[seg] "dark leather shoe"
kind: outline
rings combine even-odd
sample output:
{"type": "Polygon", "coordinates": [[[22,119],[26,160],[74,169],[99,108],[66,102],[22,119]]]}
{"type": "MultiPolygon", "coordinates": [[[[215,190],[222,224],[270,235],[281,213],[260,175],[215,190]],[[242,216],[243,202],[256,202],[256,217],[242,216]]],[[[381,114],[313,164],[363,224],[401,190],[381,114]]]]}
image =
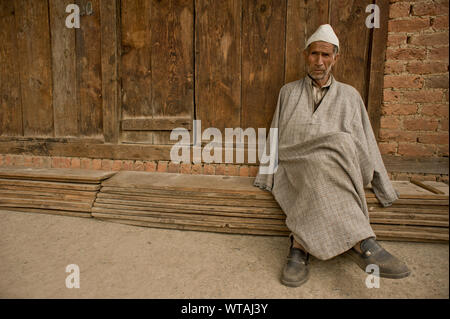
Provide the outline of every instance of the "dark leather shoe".
{"type": "Polygon", "coordinates": [[[360,246],[362,254],[358,252],[353,248],[346,252],[358,265],[362,269],[366,272],[366,267],[371,264],[376,264],[379,268],[379,273],[380,277],[395,279],[405,278],[411,273],[406,264],[401,261],[392,255],[379,245],[380,244],[372,237],[362,241],[360,246]]]}
{"type": "Polygon", "coordinates": [[[309,262],[309,254],[302,251],[301,249],[295,248],[291,246],[290,251],[288,256],[286,265],[284,267],[281,279],[281,282],[285,285],[291,287],[297,287],[301,285],[307,281],[309,277],[308,260],[309,262]]]}

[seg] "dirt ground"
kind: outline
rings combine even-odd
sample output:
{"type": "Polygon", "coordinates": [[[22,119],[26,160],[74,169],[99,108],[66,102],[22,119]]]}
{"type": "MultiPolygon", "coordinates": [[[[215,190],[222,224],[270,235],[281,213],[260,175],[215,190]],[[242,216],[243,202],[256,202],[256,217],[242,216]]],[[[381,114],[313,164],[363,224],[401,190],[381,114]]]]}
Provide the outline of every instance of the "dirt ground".
{"type": "Polygon", "coordinates": [[[7,298],[449,298],[449,244],[381,242],[386,249],[406,261],[413,273],[410,277],[398,280],[380,278],[380,288],[367,288],[365,283],[367,275],[347,257],[340,256],[328,261],[321,261],[313,258],[311,262],[311,277],[306,284],[298,288],[288,288],[279,283],[279,279],[288,249],[288,238],[279,237],[236,235],[148,228],[124,225],[91,219],[28,213],[0,211],[0,298],[7,298]],[[80,288],[66,288],[66,266],[70,264],[77,264],[80,270],[80,288]]]}

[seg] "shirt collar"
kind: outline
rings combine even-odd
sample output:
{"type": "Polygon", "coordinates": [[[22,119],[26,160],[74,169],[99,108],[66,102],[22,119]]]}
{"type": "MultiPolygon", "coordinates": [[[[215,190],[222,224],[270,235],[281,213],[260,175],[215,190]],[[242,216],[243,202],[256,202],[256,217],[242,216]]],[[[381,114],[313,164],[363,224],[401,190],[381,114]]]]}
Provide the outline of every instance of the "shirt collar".
{"type": "MultiPolygon", "coordinates": [[[[331,85],[334,78],[332,74],[330,72],[330,74],[329,78],[327,82],[323,87],[322,85],[321,89],[327,88],[331,85]]],[[[309,76],[311,75],[307,74],[307,78],[306,76],[308,82],[311,86],[316,87],[314,86],[314,82],[313,79],[309,76]]]]}

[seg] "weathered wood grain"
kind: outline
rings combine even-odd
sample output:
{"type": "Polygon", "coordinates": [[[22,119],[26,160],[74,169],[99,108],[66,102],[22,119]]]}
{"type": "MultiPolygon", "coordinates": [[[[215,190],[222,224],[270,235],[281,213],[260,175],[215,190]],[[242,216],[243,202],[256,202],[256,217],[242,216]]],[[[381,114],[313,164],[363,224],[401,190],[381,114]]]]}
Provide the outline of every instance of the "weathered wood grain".
{"type": "Polygon", "coordinates": [[[285,76],[284,72],[285,68],[285,40],[286,6],[286,0],[274,0],[270,1],[262,0],[254,1],[244,1],[242,11],[242,87],[241,126],[244,130],[249,127],[258,128],[269,128],[276,105],[279,91],[284,83],[285,76]]]}
{"type": "Polygon", "coordinates": [[[52,74],[48,4],[47,0],[38,0],[34,1],[22,0],[14,1],[17,32],[18,52],[17,56],[19,63],[22,106],[23,130],[25,136],[46,137],[54,136],[52,98],[52,74]]]}
{"type": "Polygon", "coordinates": [[[100,5],[99,0],[77,0],[76,2],[80,7],[80,11],[84,13],[80,18],[80,28],[76,30],[76,57],[78,100],[80,109],[79,118],[79,136],[103,136],[102,101],[101,39],[100,12],[100,5]],[[92,3],[92,14],[87,14],[86,10],[88,3],[92,3]]]}
{"type": "Polygon", "coordinates": [[[230,194],[255,195],[265,196],[267,198],[273,198],[272,194],[253,186],[253,182],[254,178],[248,177],[223,176],[201,175],[176,174],[168,173],[154,173],[127,171],[122,171],[102,183],[102,186],[109,186],[145,189],[154,189],[180,191],[194,191],[226,193],[230,194]]]}
{"type": "Polygon", "coordinates": [[[194,83],[193,75],[194,69],[193,43],[194,37],[194,2],[191,0],[182,0],[180,1],[168,0],[166,1],[152,1],[151,20],[152,36],[151,40],[152,82],[152,95],[153,117],[156,119],[171,117],[184,117],[192,121],[194,96],[193,97],[194,83]]]}
{"type": "Polygon", "coordinates": [[[65,21],[68,14],[65,10],[67,5],[74,2],[71,0],[49,0],[49,19],[51,35],[52,70],[53,92],[54,134],[57,137],[78,136],[79,105],[77,99],[77,80],[75,38],[75,29],[66,28],[65,21]]]}
{"type": "Polygon", "coordinates": [[[175,219],[203,221],[214,221],[249,224],[268,225],[276,225],[285,227],[284,219],[268,218],[257,216],[250,217],[243,214],[240,215],[236,214],[235,215],[215,214],[191,211],[187,212],[167,211],[163,211],[150,207],[146,210],[137,210],[130,207],[128,209],[121,206],[103,205],[105,206],[94,206],[93,212],[102,212],[106,214],[112,214],[132,216],[142,216],[155,217],[163,219],[175,219]]]}
{"type": "Polygon", "coordinates": [[[442,192],[446,195],[448,196],[449,194],[449,185],[442,182],[430,181],[422,181],[423,184],[431,186],[434,188],[435,188],[442,192]]]}
{"type": "Polygon", "coordinates": [[[111,144],[87,143],[79,140],[71,143],[38,141],[13,141],[0,143],[0,153],[5,154],[31,154],[39,156],[60,156],[75,157],[98,158],[118,159],[155,160],[170,160],[170,155],[171,145],[124,145],[111,144]]]}
{"type": "Polygon", "coordinates": [[[69,190],[92,191],[96,191],[100,189],[100,184],[90,184],[70,183],[58,182],[40,181],[13,179],[0,179],[0,187],[3,187],[4,185],[11,186],[20,186],[37,188],[64,189],[69,190]]]}
{"type": "MultiPolygon", "coordinates": [[[[211,232],[230,233],[245,234],[260,235],[279,236],[284,237],[288,236],[290,232],[287,230],[283,231],[265,230],[256,229],[234,228],[217,227],[193,225],[173,224],[167,224],[145,221],[117,219],[103,217],[99,219],[111,222],[146,227],[152,227],[170,229],[185,230],[204,231],[211,232]]],[[[401,241],[424,242],[448,242],[448,236],[439,234],[426,239],[422,237],[422,233],[412,232],[399,232],[393,233],[390,231],[379,230],[376,232],[378,240],[393,241],[401,241]]]]}
{"type": "MultiPolygon", "coordinates": [[[[446,206],[450,205],[448,199],[397,199],[393,204],[392,206],[402,205],[419,206],[421,205],[426,206],[446,206]]],[[[367,204],[379,204],[380,206],[378,199],[374,198],[366,198],[367,204]]]]}
{"type": "Polygon", "coordinates": [[[99,217],[98,214],[96,218],[101,220],[123,224],[147,227],[163,228],[168,229],[185,230],[202,231],[224,233],[244,234],[259,235],[282,236],[287,236],[290,232],[286,230],[286,231],[267,230],[255,229],[236,228],[220,227],[206,226],[196,225],[174,224],[170,224],[154,222],[137,220],[129,220],[119,219],[104,217],[99,217]]]}
{"type": "Polygon", "coordinates": [[[425,226],[448,227],[450,222],[446,221],[442,221],[423,219],[412,219],[404,218],[406,219],[385,218],[381,218],[373,217],[375,218],[371,218],[371,223],[376,224],[382,224],[403,225],[410,225],[425,226]]]}
{"type": "Polygon", "coordinates": [[[16,26],[14,1],[0,1],[0,92],[0,136],[23,136],[22,117],[22,104],[20,92],[19,62],[18,55],[17,30],[16,26]]]}
{"type": "Polygon", "coordinates": [[[387,234],[385,237],[385,232],[379,232],[377,236],[377,240],[380,241],[385,241],[406,242],[410,242],[431,243],[448,243],[448,240],[444,239],[428,239],[420,238],[420,236],[415,236],[415,238],[409,237],[395,237],[395,235],[391,235],[387,234]]]}
{"type": "MultiPolygon", "coordinates": [[[[418,180],[412,178],[410,181],[411,183],[421,187],[435,194],[438,194],[445,195],[445,192],[440,190],[436,188],[431,185],[426,184],[418,180]]],[[[448,195],[448,192],[447,193],[448,195]]]]}
{"type": "MultiPolygon", "coordinates": [[[[167,190],[161,189],[130,188],[127,187],[111,186],[102,186],[102,192],[107,193],[124,193],[140,195],[168,196],[173,196],[195,198],[203,198],[210,199],[208,198],[231,200],[229,199],[234,199],[239,200],[246,199],[258,202],[272,203],[274,200],[272,195],[268,193],[256,194],[245,194],[245,198],[241,197],[238,197],[236,193],[214,192],[216,191],[211,190],[207,192],[200,192],[184,190],[180,191],[171,189],[167,190]]],[[[264,205],[260,205],[264,207],[264,205]]]]}
{"type": "Polygon", "coordinates": [[[423,173],[434,174],[449,174],[449,157],[412,157],[387,155],[383,155],[383,161],[387,170],[390,172],[423,173]]]}
{"type": "MultiPolygon", "coordinates": [[[[443,194],[437,194],[432,192],[426,188],[428,186],[422,187],[412,182],[408,181],[393,181],[392,183],[394,187],[399,194],[399,198],[402,199],[448,199],[448,195],[443,194]]],[[[375,198],[372,187],[368,187],[366,190],[366,198],[375,198]]]]}
{"type": "Polygon", "coordinates": [[[367,109],[372,128],[375,136],[378,140],[378,136],[380,127],[381,110],[383,99],[384,75],[385,56],[387,44],[389,13],[389,0],[376,0],[375,2],[378,6],[380,10],[380,27],[371,29],[371,45],[369,61],[369,67],[370,71],[367,86],[367,109]]]}
{"type": "Polygon", "coordinates": [[[286,42],[285,57],[286,61],[285,68],[285,84],[294,81],[306,76],[306,62],[303,53],[307,39],[320,25],[328,23],[328,0],[287,0],[287,7],[286,30],[286,42]]]}
{"type": "Polygon", "coordinates": [[[152,144],[153,142],[153,131],[126,131],[122,130],[120,134],[120,143],[129,144],[152,144]]]}
{"type": "Polygon", "coordinates": [[[373,211],[369,213],[370,218],[382,218],[387,219],[391,218],[398,219],[402,219],[423,220],[444,221],[449,222],[449,216],[440,214],[433,214],[432,212],[426,213],[405,212],[389,211],[373,211]]]}
{"type": "Polygon", "coordinates": [[[143,131],[156,131],[163,130],[170,131],[176,128],[181,128],[192,129],[192,118],[188,117],[167,117],[163,118],[156,118],[134,119],[126,119],[122,120],[122,130],[130,131],[136,131],[134,130],[143,131]]]}
{"type": "Polygon", "coordinates": [[[81,198],[90,199],[95,199],[97,194],[97,190],[91,191],[85,191],[74,189],[52,188],[48,187],[32,186],[8,185],[0,185],[0,192],[12,192],[20,194],[36,193],[39,194],[43,192],[49,196],[66,194],[69,195],[77,196],[81,198]]]}
{"type": "Polygon", "coordinates": [[[121,3],[121,37],[122,57],[121,61],[122,83],[122,118],[145,117],[151,117],[153,113],[151,102],[151,78],[151,38],[152,34],[151,29],[151,1],[129,0],[123,0],[121,3]]]}
{"type": "Polygon", "coordinates": [[[223,219],[211,216],[199,216],[197,217],[190,215],[167,217],[162,214],[156,214],[153,216],[144,216],[140,215],[138,216],[113,213],[109,213],[108,210],[104,210],[93,206],[92,211],[92,217],[109,218],[115,218],[129,220],[155,222],[165,224],[171,224],[192,225],[201,226],[248,229],[259,229],[283,231],[287,229],[285,225],[280,224],[258,223],[252,223],[251,221],[243,222],[242,219],[236,217],[223,219]]]}
{"type": "Polygon", "coordinates": [[[196,0],[195,5],[196,10],[195,21],[195,94],[196,118],[202,121],[202,127],[216,127],[224,134],[225,127],[240,127],[241,121],[240,115],[241,109],[241,10],[242,0],[218,1],[196,0]]]}
{"type": "Polygon", "coordinates": [[[120,47],[121,43],[120,28],[120,0],[101,0],[100,5],[101,31],[101,59],[102,81],[102,86],[103,134],[106,143],[118,143],[119,139],[120,125],[121,97],[120,74],[120,47]]]}
{"type": "Polygon", "coordinates": [[[423,227],[413,226],[395,225],[391,225],[373,224],[372,227],[376,235],[385,238],[392,238],[401,239],[407,241],[416,240],[414,241],[431,240],[438,242],[448,242],[449,239],[448,228],[440,227],[423,227]]]}
{"type": "Polygon", "coordinates": [[[181,210],[177,208],[164,207],[152,206],[131,206],[123,204],[111,203],[110,202],[97,200],[93,206],[97,208],[112,209],[117,209],[126,212],[134,212],[135,215],[139,212],[144,212],[148,211],[153,212],[178,213],[187,214],[199,214],[203,215],[226,216],[245,217],[250,219],[255,218],[260,218],[281,220],[285,220],[286,216],[283,214],[279,214],[263,212],[259,212],[231,211],[217,211],[194,209],[185,209],[181,210]]]}
{"type": "Polygon", "coordinates": [[[369,212],[389,212],[389,211],[393,212],[414,213],[433,214],[437,214],[441,215],[448,216],[448,209],[446,206],[428,205],[415,206],[409,205],[395,205],[387,207],[383,207],[379,205],[374,206],[369,204],[368,207],[369,212]]]}
{"type": "Polygon", "coordinates": [[[0,168],[0,178],[3,179],[9,178],[16,179],[22,179],[36,181],[45,181],[85,183],[91,183],[98,184],[102,181],[114,175],[115,172],[95,170],[64,168],[53,169],[41,168],[0,168]]]}
{"type": "Polygon", "coordinates": [[[92,204],[96,197],[94,193],[89,196],[87,196],[76,194],[70,194],[54,192],[53,193],[49,192],[36,191],[32,192],[28,191],[6,190],[1,189],[0,197],[5,198],[15,198],[38,199],[62,200],[88,203],[92,204]]]}
{"type": "Polygon", "coordinates": [[[158,195],[153,192],[146,194],[133,193],[129,191],[115,192],[109,192],[102,189],[102,192],[98,194],[98,198],[125,199],[139,201],[154,201],[191,204],[206,205],[211,205],[232,206],[236,207],[240,206],[245,207],[264,207],[279,208],[278,204],[275,200],[271,201],[266,201],[241,198],[237,199],[233,197],[227,198],[196,197],[187,195],[183,196],[172,193],[166,194],[166,196],[158,195]]]}
{"type": "Polygon", "coordinates": [[[170,202],[152,201],[138,201],[121,199],[103,198],[97,198],[95,204],[99,203],[106,204],[114,204],[119,206],[123,205],[128,206],[133,206],[145,208],[168,208],[177,209],[181,212],[185,209],[190,211],[194,210],[196,211],[219,212],[234,212],[245,213],[266,214],[270,215],[273,214],[278,216],[283,214],[282,209],[272,208],[249,207],[229,206],[210,205],[188,204],[182,204],[170,202]]]}
{"type": "Polygon", "coordinates": [[[365,26],[365,20],[367,15],[365,11],[367,5],[371,4],[372,0],[330,0],[330,23],[339,39],[340,45],[340,58],[334,68],[334,74],[337,80],[351,85],[357,89],[365,102],[367,102],[368,79],[369,69],[368,64],[369,54],[369,50],[371,39],[370,35],[371,31],[365,26]]]}
{"type": "MultiPolygon", "coordinates": [[[[255,188],[252,183],[253,178],[157,173],[135,172],[120,172],[104,182],[92,209],[94,218],[123,221],[132,224],[153,227],[190,229],[194,225],[198,230],[217,231],[228,229],[240,229],[237,233],[246,234],[248,230],[260,233],[267,231],[288,231],[285,225],[286,217],[270,193],[255,188]],[[271,224],[278,225],[275,229],[271,224]]],[[[393,181],[394,187],[399,190],[400,198],[391,207],[381,207],[370,188],[366,190],[370,221],[374,228],[376,234],[381,233],[383,239],[395,238],[406,241],[426,241],[439,242],[448,240],[448,197],[431,193],[427,190],[405,181],[393,181]],[[440,235],[426,235],[433,229],[440,235]]]]}

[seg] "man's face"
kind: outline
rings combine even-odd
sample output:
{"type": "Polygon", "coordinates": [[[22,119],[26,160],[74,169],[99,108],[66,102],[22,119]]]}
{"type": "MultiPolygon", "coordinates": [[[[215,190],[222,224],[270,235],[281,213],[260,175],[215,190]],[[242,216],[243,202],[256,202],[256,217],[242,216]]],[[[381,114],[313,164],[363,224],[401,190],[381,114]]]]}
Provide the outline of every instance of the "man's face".
{"type": "Polygon", "coordinates": [[[327,79],[332,67],[336,62],[338,58],[338,54],[334,55],[334,45],[330,43],[321,41],[317,41],[310,44],[308,48],[304,52],[305,59],[307,63],[307,72],[314,80],[319,81],[327,79]]]}

